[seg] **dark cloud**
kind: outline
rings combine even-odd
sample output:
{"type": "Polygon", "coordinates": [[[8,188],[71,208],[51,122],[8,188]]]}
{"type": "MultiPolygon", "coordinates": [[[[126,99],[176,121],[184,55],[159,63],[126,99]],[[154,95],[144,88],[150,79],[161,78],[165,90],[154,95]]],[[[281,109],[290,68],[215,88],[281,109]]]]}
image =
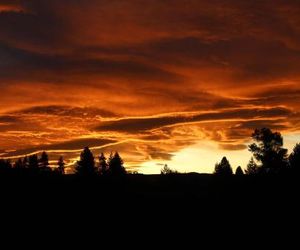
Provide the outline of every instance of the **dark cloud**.
{"type": "Polygon", "coordinates": [[[139,48],[131,49],[132,53],[169,64],[174,64],[183,67],[200,67],[217,70],[233,70],[233,77],[242,80],[246,80],[247,84],[250,80],[259,78],[262,79],[283,77],[287,76],[292,77],[299,76],[298,70],[300,63],[300,50],[290,48],[283,42],[275,40],[267,40],[247,36],[237,38],[222,40],[206,41],[200,38],[194,37],[188,37],[176,39],[170,38],[163,40],[152,42],[139,48]]]}
{"type": "Polygon", "coordinates": [[[45,150],[53,150],[57,149],[64,150],[79,150],[84,148],[85,147],[96,147],[105,145],[110,143],[114,143],[117,141],[105,139],[87,138],[83,139],[78,139],[70,141],[55,144],[43,146],[41,147],[45,150]]]}
{"type": "Polygon", "coordinates": [[[66,81],[72,83],[77,82],[72,78],[79,75],[81,80],[83,76],[87,76],[91,77],[91,75],[104,78],[110,77],[115,78],[121,78],[138,79],[146,81],[153,81],[176,82],[183,79],[183,77],[175,73],[166,71],[157,67],[133,61],[119,61],[106,59],[86,59],[82,58],[44,55],[34,53],[19,49],[7,47],[0,44],[0,65],[2,69],[0,76],[0,81],[13,79],[14,80],[20,80],[24,79],[34,81],[53,81],[54,83],[57,81],[66,81]]]}
{"type": "Polygon", "coordinates": [[[291,125],[293,124],[288,123],[287,119],[275,119],[277,118],[270,120],[255,120],[242,122],[237,125],[235,125],[234,129],[244,129],[248,131],[251,130],[253,130],[257,128],[267,128],[265,127],[279,131],[282,131],[291,128],[291,125]]]}
{"type": "Polygon", "coordinates": [[[171,160],[171,159],[174,155],[166,150],[158,147],[150,146],[146,146],[145,151],[148,155],[150,160],[152,159],[159,160],[171,160]]]}
{"type": "Polygon", "coordinates": [[[39,115],[37,114],[46,115],[52,115],[66,117],[66,116],[75,117],[96,118],[97,116],[104,117],[116,117],[117,115],[107,110],[95,108],[93,107],[80,107],[66,106],[52,105],[50,106],[38,106],[32,107],[22,110],[16,111],[15,114],[19,114],[20,115],[24,114],[31,115],[39,115]]]}
{"type": "MultiPolygon", "coordinates": [[[[1,116],[0,119],[0,131],[1,133],[5,133],[11,131],[21,131],[25,132],[33,131],[38,132],[36,131],[41,131],[46,132],[44,131],[49,131],[49,129],[45,128],[39,124],[34,121],[33,119],[25,120],[18,116],[12,115],[8,116],[1,116]]],[[[1,142],[3,143],[4,142],[5,144],[5,141],[1,142]]]]}
{"type": "Polygon", "coordinates": [[[276,79],[284,77],[299,77],[300,55],[300,49],[288,47],[283,41],[262,39],[255,37],[244,36],[235,38],[207,41],[197,37],[170,38],[153,41],[132,47],[120,47],[110,48],[100,47],[88,48],[86,52],[91,54],[96,53],[104,55],[120,55],[129,54],[138,58],[145,58],[145,60],[181,67],[194,67],[192,68],[202,67],[202,74],[211,74],[211,71],[203,72],[203,69],[216,70],[231,70],[233,79],[244,81],[249,85],[249,80],[264,79],[276,79]]]}
{"type": "Polygon", "coordinates": [[[138,118],[130,118],[122,119],[114,121],[103,122],[98,126],[95,129],[99,131],[117,131],[129,133],[135,133],[148,130],[185,123],[203,122],[214,121],[220,121],[230,119],[235,119],[239,120],[244,119],[265,118],[272,117],[286,117],[292,114],[291,111],[285,108],[272,108],[268,109],[239,109],[220,112],[211,112],[193,115],[186,115],[168,116],[160,117],[138,118]]]}
{"type": "Polygon", "coordinates": [[[106,139],[86,138],[84,139],[77,139],[60,143],[56,143],[49,145],[40,145],[35,147],[22,149],[6,153],[5,157],[14,157],[20,155],[26,155],[42,151],[59,151],[64,154],[64,151],[73,150],[80,150],[87,146],[92,148],[93,147],[98,147],[106,145],[111,143],[115,143],[116,141],[106,139]]]}
{"type": "Polygon", "coordinates": [[[58,46],[65,42],[64,35],[67,27],[60,17],[56,13],[53,9],[50,8],[51,4],[50,1],[47,5],[43,5],[41,0],[39,4],[38,1],[20,1],[18,5],[22,11],[12,11],[0,13],[0,37],[2,42],[18,47],[27,47],[35,50],[39,50],[42,48],[58,48],[58,46]]]}
{"type": "Polygon", "coordinates": [[[0,123],[12,123],[20,121],[18,119],[18,118],[15,117],[11,115],[3,115],[1,116],[0,117],[0,123]]]}
{"type": "Polygon", "coordinates": [[[170,136],[169,136],[165,134],[151,134],[151,133],[147,135],[145,135],[144,136],[145,132],[142,137],[140,138],[143,140],[149,141],[153,141],[157,142],[158,141],[171,139],[170,136]]]}
{"type": "Polygon", "coordinates": [[[228,150],[243,150],[247,148],[247,145],[241,144],[230,144],[220,143],[219,146],[221,149],[228,150]]]}
{"type": "Polygon", "coordinates": [[[228,149],[230,149],[230,144],[234,146],[236,142],[240,142],[242,141],[243,143],[247,142],[250,138],[253,131],[257,128],[264,128],[266,127],[271,129],[275,131],[282,131],[280,132],[289,131],[292,127],[294,122],[293,120],[287,121],[287,119],[277,119],[275,116],[273,119],[267,120],[261,119],[263,120],[256,120],[256,119],[248,121],[240,121],[233,125],[232,124],[227,127],[223,128],[223,138],[215,138],[215,140],[220,142],[220,144],[221,148],[228,149]],[[225,140],[229,140],[229,142],[225,144],[226,148],[224,146],[222,143],[227,141],[225,140]]]}

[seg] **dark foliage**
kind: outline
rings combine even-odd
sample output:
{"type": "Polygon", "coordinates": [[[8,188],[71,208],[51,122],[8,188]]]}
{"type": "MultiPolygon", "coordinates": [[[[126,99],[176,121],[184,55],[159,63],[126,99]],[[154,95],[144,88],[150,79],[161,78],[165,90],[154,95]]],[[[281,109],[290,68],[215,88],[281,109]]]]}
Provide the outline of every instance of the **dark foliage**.
{"type": "Polygon", "coordinates": [[[283,139],[280,133],[276,132],[272,132],[269,128],[263,128],[261,129],[256,129],[252,135],[252,139],[256,142],[249,146],[249,150],[253,153],[254,157],[257,161],[261,163],[261,171],[259,172],[265,173],[269,173],[274,174],[282,172],[287,166],[287,149],[283,148],[283,139]]]}
{"type": "Polygon", "coordinates": [[[220,163],[218,163],[215,165],[215,169],[214,174],[219,175],[225,176],[229,176],[233,174],[233,171],[231,166],[229,162],[226,157],[223,157],[220,163]]]}
{"type": "Polygon", "coordinates": [[[76,174],[81,175],[92,175],[96,174],[95,162],[93,154],[88,147],[85,147],[80,156],[80,160],[77,163],[75,167],[76,174]]]}
{"type": "Polygon", "coordinates": [[[118,152],[116,152],[113,154],[112,152],[109,158],[108,164],[109,168],[108,170],[108,174],[114,176],[118,176],[125,175],[126,173],[126,171],[123,165],[124,163],[118,152]]]}
{"type": "Polygon", "coordinates": [[[24,168],[28,168],[29,166],[29,160],[27,156],[26,155],[23,159],[22,167],[24,168]]]}
{"type": "Polygon", "coordinates": [[[260,169],[259,168],[257,164],[255,162],[252,156],[249,162],[245,171],[246,174],[249,175],[254,175],[258,174],[260,169]]]}
{"type": "Polygon", "coordinates": [[[56,170],[59,174],[65,174],[65,164],[63,156],[62,155],[59,159],[57,164],[58,166],[56,170]]]}
{"type": "Polygon", "coordinates": [[[290,154],[289,159],[289,164],[292,172],[297,173],[299,173],[300,171],[300,143],[298,143],[294,148],[292,153],[290,154]]]}
{"type": "Polygon", "coordinates": [[[103,152],[102,152],[99,157],[99,167],[98,172],[99,170],[100,175],[104,175],[107,174],[108,170],[108,165],[107,160],[103,152]]]}
{"type": "Polygon", "coordinates": [[[16,169],[20,169],[24,168],[23,160],[21,158],[19,159],[14,163],[13,167],[16,169]]]}
{"type": "Polygon", "coordinates": [[[34,155],[30,155],[29,158],[28,163],[28,167],[33,170],[38,170],[39,166],[38,156],[35,154],[34,155]]]}
{"type": "Polygon", "coordinates": [[[244,175],[244,172],[242,168],[241,167],[240,165],[236,170],[235,175],[240,176],[244,175]]]}
{"type": "Polygon", "coordinates": [[[167,164],[165,164],[163,168],[161,170],[161,175],[167,175],[174,174],[178,174],[178,172],[169,168],[167,164]]]}
{"type": "Polygon", "coordinates": [[[0,170],[2,171],[6,171],[11,169],[12,167],[10,160],[8,160],[0,159],[0,170]]]}
{"type": "Polygon", "coordinates": [[[39,160],[39,164],[40,170],[45,171],[51,171],[51,169],[49,163],[49,159],[48,154],[44,151],[43,153],[42,151],[41,158],[39,160]]]}

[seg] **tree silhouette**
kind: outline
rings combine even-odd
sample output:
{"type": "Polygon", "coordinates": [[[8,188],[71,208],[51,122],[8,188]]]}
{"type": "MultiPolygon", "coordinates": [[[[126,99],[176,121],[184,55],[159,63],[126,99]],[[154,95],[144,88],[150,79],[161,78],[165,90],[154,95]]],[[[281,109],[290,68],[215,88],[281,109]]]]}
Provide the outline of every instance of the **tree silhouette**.
{"type": "Polygon", "coordinates": [[[218,163],[215,165],[215,169],[214,174],[226,176],[232,175],[233,173],[232,167],[231,166],[229,162],[226,157],[223,157],[220,163],[218,163]]]}
{"type": "Polygon", "coordinates": [[[14,166],[15,169],[23,169],[24,167],[22,158],[19,158],[19,159],[15,161],[14,166]]]}
{"type": "Polygon", "coordinates": [[[57,171],[58,173],[63,175],[64,173],[65,175],[65,164],[63,156],[60,156],[58,160],[57,166],[58,164],[57,171]]]}
{"type": "MultiPolygon", "coordinates": [[[[271,173],[284,173],[283,170],[299,173],[300,169],[300,143],[296,144],[292,152],[288,158],[287,153],[287,149],[283,148],[283,139],[280,133],[274,132],[267,128],[260,129],[256,129],[252,135],[254,142],[249,147],[249,151],[253,153],[245,171],[239,166],[234,173],[237,175],[251,175],[271,173]]],[[[127,174],[124,163],[118,152],[111,153],[109,159],[107,160],[103,152],[99,156],[99,163],[95,167],[95,160],[93,154],[87,146],[80,154],[80,159],[75,166],[75,173],[82,175],[89,175],[99,173],[102,175],[106,174],[115,176],[127,174]]],[[[0,159],[0,170],[4,172],[9,169],[28,169],[26,170],[19,171],[20,173],[33,171],[47,170],[51,170],[49,163],[49,158],[46,152],[44,151],[39,159],[37,154],[26,156],[15,161],[13,167],[9,160],[4,159],[0,159]]],[[[233,174],[232,168],[226,157],[223,157],[220,163],[215,164],[214,174],[228,176],[233,174]]],[[[57,164],[58,166],[54,171],[61,174],[65,174],[65,163],[62,155],[58,160],[57,164]]],[[[166,165],[161,170],[162,175],[177,173],[166,165]]],[[[11,173],[18,172],[13,170],[11,173]]]]}
{"type": "Polygon", "coordinates": [[[242,168],[240,167],[242,166],[238,166],[238,168],[236,170],[235,175],[240,176],[244,175],[244,172],[242,168]]]}
{"type": "Polygon", "coordinates": [[[29,166],[29,160],[27,156],[26,155],[23,159],[22,166],[23,164],[23,168],[28,168],[29,166]]]}
{"type": "Polygon", "coordinates": [[[292,171],[295,172],[299,173],[300,169],[300,143],[298,143],[294,148],[292,153],[290,154],[289,159],[289,164],[292,171]]]}
{"type": "Polygon", "coordinates": [[[111,152],[107,161],[108,167],[108,172],[110,167],[110,162],[112,161],[114,156],[113,152],[111,152]]]}
{"type": "Polygon", "coordinates": [[[91,175],[95,174],[96,170],[95,167],[95,163],[93,154],[88,147],[85,147],[80,156],[80,159],[77,163],[75,167],[75,170],[77,174],[82,175],[91,175]]]}
{"type": "Polygon", "coordinates": [[[179,173],[175,170],[170,169],[166,163],[163,168],[162,168],[160,173],[162,174],[160,175],[165,175],[175,174],[179,173]]]}
{"type": "Polygon", "coordinates": [[[7,171],[11,169],[12,167],[10,160],[0,159],[0,171],[7,171]]]}
{"type": "Polygon", "coordinates": [[[114,176],[118,176],[126,174],[126,171],[123,165],[124,163],[118,152],[114,152],[116,153],[114,154],[111,153],[108,164],[109,166],[109,170],[108,170],[110,175],[114,176]]]}
{"type": "Polygon", "coordinates": [[[39,167],[39,165],[38,156],[35,154],[31,155],[30,154],[28,161],[28,167],[31,169],[35,169],[36,171],[39,167]]]}
{"type": "Polygon", "coordinates": [[[108,164],[105,156],[103,152],[102,152],[99,157],[99,172],[101,175],[105,175],[107,173],[108,169],[108,164]]]}
{"type": "Polygon", "coordinates": [[[256,143],[251,144],[249,147],[249,151],[253,153],[254,157],[257,161],[261,163],[261,169],[263,173],[278,173],[282,170],[287,166],[287,149],[283,148],[283,139],[280,133],[276,132],[273,133],[270,129],[266,128],[256,129],[252,135],[252,138],[256,143]]]}
{"type": "Polygon", "coordinates": [[[49,166],[49,159],[48,155],[45,151],[43,152],[42,153],[41,158],[39,160],[40,165],[39,165],[41,170],[46,171],[51,171],[51,168],[49,166]]]}
{"type": "Polygon", "coordinates": [[[249,175],[254,175],[259,173],[259,168],[257,164],[255,162],[253,158],[252,156],[249,162],[245,171],[246,174],[249,175]]]}
{"type": "Polygon", "coordinates": [[[168,166],[166,163],[163,168],[162,168],[160,172],[162,174],[160,175],[165,175],[173,173],[172,172],[172,171],[168,166]]]}

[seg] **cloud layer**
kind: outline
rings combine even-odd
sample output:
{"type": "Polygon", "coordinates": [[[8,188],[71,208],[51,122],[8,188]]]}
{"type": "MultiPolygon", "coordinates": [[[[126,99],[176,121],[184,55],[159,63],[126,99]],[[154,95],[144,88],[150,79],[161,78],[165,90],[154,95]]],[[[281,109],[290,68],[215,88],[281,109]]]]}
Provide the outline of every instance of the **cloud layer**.
{"type": "Polygon", "coordinates": [[[95,148],[95,152],[117,150],[122,151],[126,162],[131,166],[137,166],[146,161],[170,160],[173,154],[201,140],[211,140],[227,151],[244,149],[253,128],[267,126],[285,133],[295,133],[300,130],[300,70],[300,6],[298,1],[286,0],[241,1],[233,0],[220,1],[178,0],[130,0],[126,1],[108,0],[73,1],[67,0],[14,0],[6,1],[0,0],[0,89],[2,94],[0,100],[0,156],[13,157],[46,149],[53,152],[53,158],[63,152],[71,162],[76,158],[81,147],[87,145],[95,148]]]}

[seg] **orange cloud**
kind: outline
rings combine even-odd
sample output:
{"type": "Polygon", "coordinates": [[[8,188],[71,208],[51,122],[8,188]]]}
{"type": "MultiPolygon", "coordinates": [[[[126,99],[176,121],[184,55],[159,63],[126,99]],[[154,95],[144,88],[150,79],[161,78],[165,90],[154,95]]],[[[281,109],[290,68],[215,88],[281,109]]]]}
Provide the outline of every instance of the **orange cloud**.
{"type": "Polygon", "coordinates": [[[300,8],[296,1],[288,0],[239,1],[235,0],[223,1],[175,0],[157,1],[139,0],[117,1],[92,0],[88,1],[38,0],[27,1],[23,0],[0,1],[0,89],[2,94],[0,100],[0,156],[12,157],[45,149],[52,150],[54,158],[64,151],[70,162],[74,160],[83,144],[89,144],[98,153],[102,150],[121,150],[130,166],[137,166],[151,160],[160,159],[170,160],[175,153],[202,140],[210,140],[229,152],[244,149],[253,128],[266,126],[287,133],[300,131],[300,116],[298,111],[300,106],[300,73],[300,8]]]}
{"type": "Polygon", "coordinates": [[[0,1],[0,12],[20,12],[24,11],[24,10],[21,5],[20,2],[21,1],[15,0],[4,1],[6,0],[2,1],[0,1]]]}

